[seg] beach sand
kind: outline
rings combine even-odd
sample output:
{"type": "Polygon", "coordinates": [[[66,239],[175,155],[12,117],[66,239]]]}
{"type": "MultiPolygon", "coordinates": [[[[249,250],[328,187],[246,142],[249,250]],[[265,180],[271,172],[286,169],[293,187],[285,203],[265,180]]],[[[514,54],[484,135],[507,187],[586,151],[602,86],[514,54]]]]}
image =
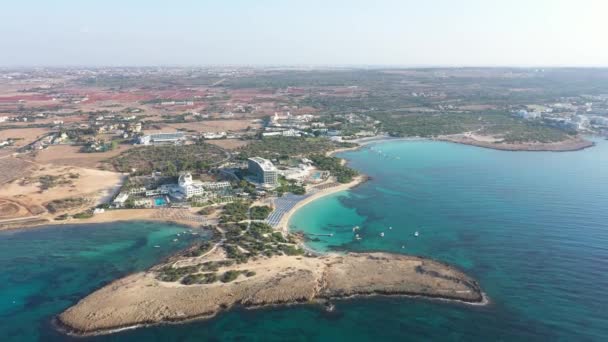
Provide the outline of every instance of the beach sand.
{"type": "Polygon", "coordinates": [[[77,224],[85,226],[88,224],[101,223],[107,223],[123,221],[149,221],[170,223],[177,224],[194,228],[203,226],[201,222],[191,219],[197,215],[194,210],[178,209],[161,211],[160,209],[119,209],[115,210],[107,210],[103,213],[95,214],[93,217],[85,219],[77,219],[73,218],[65,220],[53,220],[55,215],[47,214],[25,218],[21,220],[0,221],[0,230],[25,229],[43,225],[46,226],[52,226],[70,224],[70,225],[77,224]]]}
{"type": "Polygon", "coordinates": [[[361,184],[367,180],[367,176],[361,175],[357,175],[351,182],[337,185],[333,187],[321,190],[297,203],[293,208],[283,215],[276,228],[279,229],[284,233],[288,233],[289,227],[289,221],[292,215],[298,210],[308,204],[320,198],[339,192],[348,190],[353,188],[361,184]]]}

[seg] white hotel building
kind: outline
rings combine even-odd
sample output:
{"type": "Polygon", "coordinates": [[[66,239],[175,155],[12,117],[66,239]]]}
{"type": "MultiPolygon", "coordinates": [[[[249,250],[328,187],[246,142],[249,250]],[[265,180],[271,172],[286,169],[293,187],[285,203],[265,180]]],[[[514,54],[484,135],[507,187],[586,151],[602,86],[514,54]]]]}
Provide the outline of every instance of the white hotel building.
{"type": "Polygon", "coordinates": [[[258,157],[248,158],[248,171],[253,175],[257,182],[266,185],[270,186],[274,186],[278,184],[278,171],[271,161],[258,157]]]}

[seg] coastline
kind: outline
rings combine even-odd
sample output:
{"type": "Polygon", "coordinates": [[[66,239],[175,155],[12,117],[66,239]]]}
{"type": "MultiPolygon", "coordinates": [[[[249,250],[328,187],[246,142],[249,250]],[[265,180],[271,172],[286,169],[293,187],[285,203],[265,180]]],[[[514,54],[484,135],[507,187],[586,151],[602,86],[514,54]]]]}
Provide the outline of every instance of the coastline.
{"type": "Polygon", "coordinates": [[[483,141],[460,135],[454,135],[452,136],[441,136],[429,139],[429,140],[442,141],[466,145],[503,151],[510,151],[515,152],[519,151],[538,152],[570,152],[583,150],[595,146],[595,143],[581,138],[572,139],[553,143],[532,143],[506,144],[489,141],[483,141]]]}
{"type": "MultiPolygon", "coordinates": [[[[168,283],[157,280],[155,274],[163,264],[155,266],[144,272],[136,273],[117,280],[92,293],[56,317],[54,323],[58,330],[73,336],[95,336],[162,324],[176,324],[210,318],[235,306],[251,309],[266,307],[302,304],[320,304],[330,301],[373,296],[390,296],[419,298],[471,305],[487,305],[489,301],[477,282],[455,267],[444,263],[421,257],[386,253],[349,253],[345,254],[324,254],[312,257],[290,256],[260,257],[244,263],[220,269],[224,272],[234,270],[242,272],[255,270],[253,277],[240,278],[230,283],[215,283],[203,285],[184,285],[180,283],[168,283]]],[[[280,219],[277,229],[289,234],[288,222],[295,212],[313,201],[331,194],[351,189],[370,179],[365,175],[358,175],[351,182],[322,190],[299,202],[280,219]]],[[[175,267],[181,261],[200,265],[202,261],[223,259],[227,256],[221,248],[201,259],[191,260],[187,257],[176,255],[168,265],[175,267]]],[[[362,148],[361,144],[351,148],[336,150],[330,154],[362,148]]],[[[106,222],[115,220],[114,214],[100,220],[106,222]]]]}
{"type": "Polygon", "coordinates": [[[235,306],[251,309],[266,307],[302,304],[321,304],[330,301],[372,296],[398,296],[439,300],[470,305],[486,305],[489,301],[477,282],[455,267],[426,258],[386,253],[349,253],[345,255],[326,255],[318,257],[281,256],[262,258],[239,265],[222,268],[223,271],[248,269],[257,272],[251,277],[240,277],[233,282],[192,285],[162,282],[156,279],[153,270],[133,274],[117,280],[94,292],[55,318],[55,326],[63,332],[75,336],[93,336],[159,324],[174,324],[210,318],[235,306]]]}
{"type": "Polygon", "coordinates": [[[353,140],[348,142],[358,143],[359,147],[339,149],[331,154],[351,150],[355,150],[369,144],[396,141],[441,141],[479,147],[503,151],[519,151],[542,152],[567,152],[578,151],[595,146],[595,143],[580,137],[553,143],[530,143],[508,144],[496,142],[491,139],[485,140],[477,140],[464,134],[456,134],[452,135],[446,135],[426,138],[422,137],[394,137],[383,135],[353,140]]]}
{"type": "Polygon", "coordinates": [[[289,221],[295,212],[308,204],[312,203],[314,201],[324,197],[335,193],[352,189],[361,184],[367,181],[369,177],[365,175],[357,175],[351,182],[343,184],[338,185],[327,189],[322,190],[298,202],[295,206],[285,213],[277,225],[277,229],[281,230],[284,233],[289,233],[289,221]]]}
{"type": "MultiPolygon", "coordinates": [[[[173,224],[184,226],[190,228],[198,228],[202,223],[184,219],[158,217],[158,209],[118,209],[116,210],[109,210],[103,213],[97,214],[90,218],[86,219],[54,220],[50,219],[44,215],[36,217],[13,220],[4,224],[0,221],[0,231],[23,230],[43,226],[81,225],[118,222],[146,221],[173,224]]],[[[191,215],[195,215],[193,212],[191,215]]]]}

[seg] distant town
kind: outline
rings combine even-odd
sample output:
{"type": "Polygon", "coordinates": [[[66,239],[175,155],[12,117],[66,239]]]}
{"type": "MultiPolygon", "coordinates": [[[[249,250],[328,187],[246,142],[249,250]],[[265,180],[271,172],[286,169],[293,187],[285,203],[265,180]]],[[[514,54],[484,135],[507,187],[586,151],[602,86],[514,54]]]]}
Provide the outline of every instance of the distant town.
{"type": "Polygon", "coordinates": [[[296,205],[308,197],[354,180],[357,173],[329,154],[335,150],[353,148],[368,140],[390,138],[417,138],[443,140],[498,149],[567,151],[591,146],[585,135],[608,135],[608,94],[601,91],[608,82],[608,70],[566,69],[465,68],[461,69],[377,69],[185,68],[72,68],[0,69],[0,225],[6,227],[107,217],[112,210],[160,209],[158,213],[135,217],[175,220],[185,219],[214,224],[226,219],[221,207],[236,202],[265,208],[264,222],[275,228],[286,225],[285,218],[296,205]]]}

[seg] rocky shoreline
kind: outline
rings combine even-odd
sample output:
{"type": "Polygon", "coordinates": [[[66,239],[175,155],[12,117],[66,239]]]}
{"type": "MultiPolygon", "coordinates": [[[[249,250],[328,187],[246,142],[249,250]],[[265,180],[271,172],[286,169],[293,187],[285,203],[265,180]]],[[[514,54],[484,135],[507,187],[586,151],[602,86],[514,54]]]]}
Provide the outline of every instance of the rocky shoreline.
{"type": "MultiPolygon", "coordinates": [[[[188,285],[159,281],[155,276],[154,268],[147,272],[137,273],[118,280],[96,291],[59,315],[55,322],[58,328],[68,334],[82,336],[106,334],[126,329],[159,324],[179,323],[208,318],[236,306],[247,308],[308,303],[361,296],[379,295],[390,296],[413,296],[463,302],[471,304],[486,304],[486,299],[476,281],[453,267],[425,258],[384,253],[350,253],[345,255],[328,255],[317,257],[291,256],[279,256],[259,258],[245,263],[226,267],[222,271],[254,270],[256,274],[250,277],[240,276],[234,282],[188,285]]],[[[218,258],[212,255],[210,259],[218,258]]]]}

